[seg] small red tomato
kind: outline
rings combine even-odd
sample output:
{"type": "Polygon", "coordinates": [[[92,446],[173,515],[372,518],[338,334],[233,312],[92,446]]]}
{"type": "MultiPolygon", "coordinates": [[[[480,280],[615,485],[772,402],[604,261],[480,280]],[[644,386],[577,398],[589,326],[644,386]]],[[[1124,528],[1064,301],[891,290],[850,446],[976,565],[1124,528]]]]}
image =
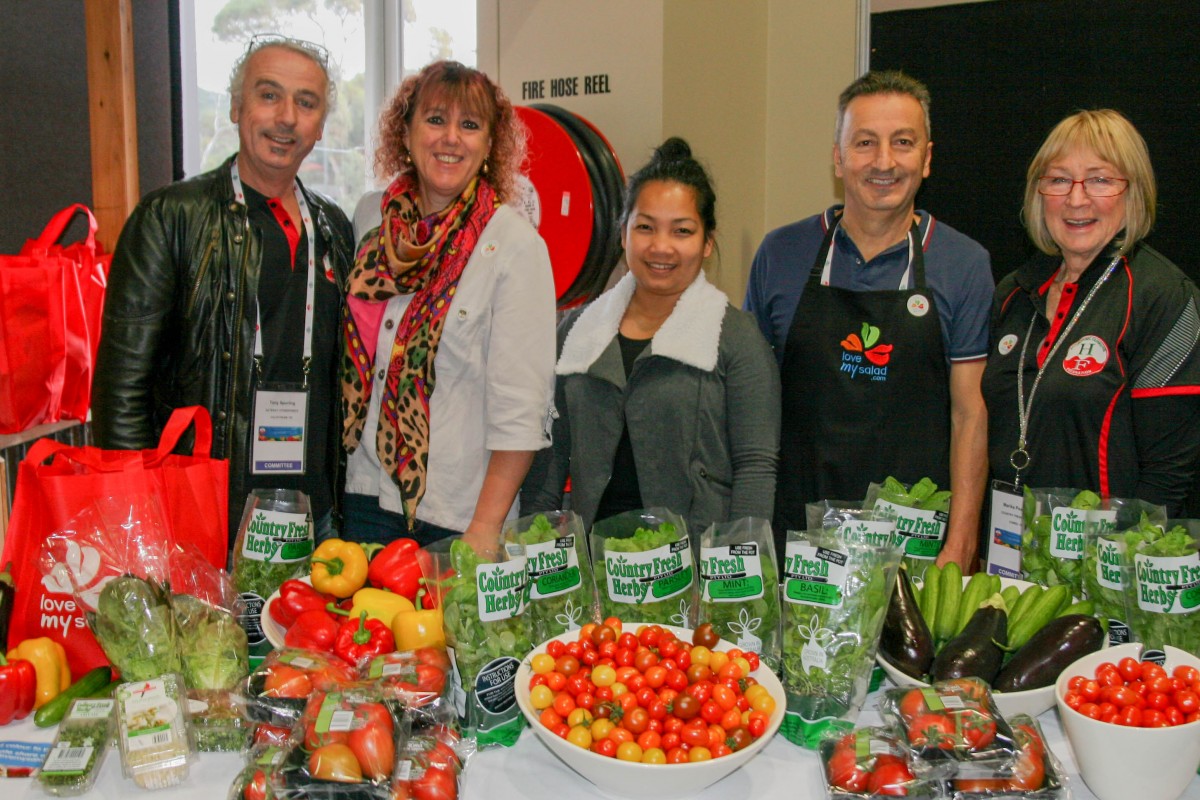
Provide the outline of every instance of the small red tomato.
{"type": "Polygon", "coordinates": [[[852,749],[835,748],[827,765],[827,775],[831,785],[846,791],[860,793],[866,790],[869,778],[869,774],[857,761],[855,753],[852,749]]]}
{"type": "Polygon", "coordinates": [[[915,778],[906,765],[901,761],[897,760],[881,764],[877,764],[874,770],[870,773],[866,789],[873,794],[887,796],[908,796],[908,786],[915,778]]]}

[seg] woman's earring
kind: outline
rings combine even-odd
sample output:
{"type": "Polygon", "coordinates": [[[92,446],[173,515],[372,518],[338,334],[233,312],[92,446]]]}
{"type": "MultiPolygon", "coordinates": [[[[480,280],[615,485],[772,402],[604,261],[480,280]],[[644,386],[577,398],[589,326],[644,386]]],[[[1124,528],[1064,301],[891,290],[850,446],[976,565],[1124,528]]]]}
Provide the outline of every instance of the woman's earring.
{"type": "Polygon", "coordinates": [[[485,176],[489,174],[490,166],[489,168],[489,163],[488,159],[485,159],[482,165],[481,169],[481,173],[485,176]]]}
{"type": "Polygon", "coordinates": [[[412,165],[411,153],[405,153],[403,161],[407,165],[412,165]]]}

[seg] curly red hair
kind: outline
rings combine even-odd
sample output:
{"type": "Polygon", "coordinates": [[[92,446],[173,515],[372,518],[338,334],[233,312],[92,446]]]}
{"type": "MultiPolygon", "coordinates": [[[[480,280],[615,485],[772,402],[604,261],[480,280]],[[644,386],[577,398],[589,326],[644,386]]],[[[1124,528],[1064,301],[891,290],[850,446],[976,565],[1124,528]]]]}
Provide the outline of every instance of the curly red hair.
{"type": "Polygon", "coordinates": [[[414,170],[413,164],[406,161],[410,153],[404,142],[416,110],[436,102],[465,109],[488,121],[491,148],[486,161],[488,172],[481,176],[493,186],[501,200],[506,202],[515,196],[517,177],[526,158],[525,131],[504,91],[480,71],[451,60],[440,60],[429,64],[416,74],[404,79],[393,98],[381,113],[379,123],[379,138],[375,153],[375,173],[386,180],[414,170]]]}

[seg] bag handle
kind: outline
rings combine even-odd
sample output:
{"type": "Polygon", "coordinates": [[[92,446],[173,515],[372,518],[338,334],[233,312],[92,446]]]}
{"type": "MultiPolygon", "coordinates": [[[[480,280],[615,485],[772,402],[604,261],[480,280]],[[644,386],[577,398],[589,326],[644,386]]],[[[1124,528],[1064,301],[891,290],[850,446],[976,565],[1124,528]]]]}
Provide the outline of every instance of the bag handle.
{"type": "Polygon", "coordinates": [[[195,435],[192,453],[194,457],[210,458],[212,445],[212,421],[208,410],[202,406],[192,406],[175,409],[163,430],[157,450],[150,465],[158,465],[173,451],[186,431],[195,423],[195,435]]]}
{"type": "Polygon", "coordinates": [[[88,217],[88,231],[84,243],[87,248],[94,252],[96,248],[95,236],[98,229],[98,222],[87,204],[77,203],[63,209],[55,214],[47,224],[42,233],[32,245],[39,250],[48,250],[57,243],[70,223],[78,212],[83,212],[88,217]]]}
{"type": "Polygon", "coordinates": [[[113,472],[129,468],[139,460],[137,451],[130,451],[125,458],[105,462],[102,453],[119,451],[105,451],[90,447],[76,447],[45,436],[37,441],[27,451],[25,460],[40,466],[50,461],[52,457],[61,456],[65,459],[76,464],[87,467],[96,472],[113,472]]]}

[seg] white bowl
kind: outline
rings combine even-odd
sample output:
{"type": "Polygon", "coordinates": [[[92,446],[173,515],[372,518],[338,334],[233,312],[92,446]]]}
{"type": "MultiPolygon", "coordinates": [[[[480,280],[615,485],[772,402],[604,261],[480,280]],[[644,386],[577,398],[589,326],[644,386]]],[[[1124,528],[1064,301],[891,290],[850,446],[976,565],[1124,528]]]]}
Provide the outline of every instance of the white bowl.
{"type": "MultiPolygon", "coordinates": [[[[1054,706],[1054,685],[1018,692],[992,693],[999,713],[1007,719],[1016,714],[1027,714],[1032,717],[1037,717],[1054,706]]],[[[898,670],[877,653],[877,662],[896,686],[927,686],[928,684],[913,678],[898,670]]],[[[1001,587],[1016,586],[1022,591],[1035,584],[1023,580],[1001,577],[1001,587]]],[[[1108,648],[1108,641],[1106,636],[1100,647],[1108,648]]],[[[964,578],[964,586],[970,578],[964,578]]]]}
{"type": "MultiPolygon", "coordinates": [[[[1132,728],[1094,720],[1068,707],[1063,700],[1069,680],[1078,674],[1093,678],[1096,666],[1106,661],[1116,663],[1125,657],[1138,658],[1143,647],[1141,643],[1129,643],[1084,656],[1067,667],[1059,677],[1054,688],[1059,715],[1081,776],[1092,792],[1101,800],[1171,800],[1182,795],[1196,779],[1197,768],[1200,764],[1200,721],[1167,728],[1132,728]]],[[[1165,646],[1165,667],[1169,673],[1176,665],[1185,664],[1200,668],[1200,659],[1181,649],[1165,646]]]]}
{"type": "MultiPolygon", "coordinates": [[[[547,641],[533,650],[522,662],[515,676],[515,688],[518,705],[539,739],[561,760],[600,789],[610,794],[633,798],[654,798],[658,800],[691,796],[728,775],[752,759],[776,733],[784,717],[786,701],[782,685],[769,668],[760,667],[753,675],[770,693],[777,703],[765,733],[745,748],[726,756],[707,761],[685,764],[650,765],[623,761],[603,756],[570,744],[542,725],[530,699],[531,657],[545,651],[547,641]]],[[[663,626],[687,642],[691,641],[691,631],[671,626],[663,626]]],[[[578,631],[572,631],[553,638],[570,643],[578,638],[578,631]]],[[[722,650],[733,649],[735,645],[722,640],[717,647],[722,650]]]]}

